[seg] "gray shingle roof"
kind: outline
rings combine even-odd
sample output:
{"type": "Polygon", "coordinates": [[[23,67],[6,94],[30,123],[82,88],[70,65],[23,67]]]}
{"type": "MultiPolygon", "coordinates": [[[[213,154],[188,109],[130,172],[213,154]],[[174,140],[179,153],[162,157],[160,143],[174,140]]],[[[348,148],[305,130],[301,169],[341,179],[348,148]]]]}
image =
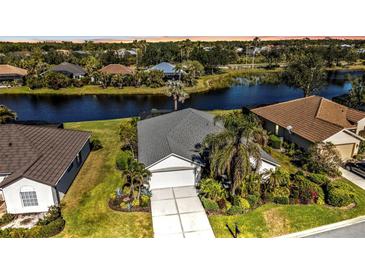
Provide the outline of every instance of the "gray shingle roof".
{"type": "Polygon", "coordinates": [[[90,132],[60,129],[47,127],[10,124],[7,125],[0,125],[0,173],[10,174],[0,183],[0,187],[4,186],[13,182],[22,177],[29,178],[48,185],[55,186],[62,175],[90,137],[90,132]]]}
{"type": "MultiPolygon", "coordinates": [[[[198,160],[197,144],[198,146],[209,133],[217,133],[223,130],[223,127],[214,123],[214,116],[209,113],[190,108],[152,118],[140,121],[137,126],[138,130],[138,160],[148,166],[153,164],[171,154],[175,154],[192,161],[198,160]]],[[[277,162],[269,155],[262,150],[262,158],[273,163],[277,162]]]]}
{"type": "Polygon", "coordinates": [[[159,70],[163,72],[165,74],[177,74],[176,70],[175,69],[175,65],[171,64],[167,62],[163,62],[161,63],[156,65],[150,68],[150,70],[159,70]]]}
{"type": "Polygon", "coordinates": [[[74,75],[75,76],[82,76],[86,74],[86,71],[81,67],[80,66],[65,62],[64,62],[60,64],[52,67],[51,70],[57,72],[67,72],[74,75]]]}

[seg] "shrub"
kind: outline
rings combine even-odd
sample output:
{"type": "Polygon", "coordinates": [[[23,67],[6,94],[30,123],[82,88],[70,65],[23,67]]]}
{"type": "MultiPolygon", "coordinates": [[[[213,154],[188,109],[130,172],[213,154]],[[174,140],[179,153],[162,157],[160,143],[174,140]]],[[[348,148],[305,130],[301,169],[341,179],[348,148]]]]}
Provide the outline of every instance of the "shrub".
{"type": "Polygon", "coordinates": [[[326,175],[320,174],[312,173],[308,175],[307,174],[307,178],[311,181],[322,187],[326,186],[330,181],[327,177],[326,175]]]}
{"type": "Polygon", "coordinates": [[[289,204],[289,197],[287,196],[276,196],[273,198],[273,202],[279,204],[289,204]]]}
{"type": "Polygon", "coordinates": [[[276,149],[280,149],[281,147],[282,142],[280,138],[280,137],[277,136],[273,134],[269,136],[269,145],[274,148],[276,149]]]}
{"type": "Polygon", "coordinates": [[[226,197],[226,192],[221,183],[211,178],[200,180],[199,187],[201,195],[209,199],[216,201],[223,199],[226,197]]]}
{"type": "Polygon", "coordinates": [[[150,203],[150,196],[146,195],[141,195],[141,199],[140,204],[141,207],[148,207],[150,203]]]}
{"type": "Polygon", "coordinates": [[[96,151],[103,148],[102,144],[100,140],[100,139],[93,137],[90,142],[91,149],[92,151],[96,151]]]}
{"type": "Polygon", "coordinates": [[[246,199],[242,197],[238,196],[233,196],[232,200],[233,202],[233,206],[237,206],[241,208],[248,209],[251,207],[249,201],[246,199]]]}
{"type": "Polygon", "coordinates": [[[342,161],[338,152],[335,147],[332,143],[320,143],[311,147],[307,161],[306,165],[307,169],[311,172],[324,174],[328,174],[329,176],[333,177],[337,176],[341,174],[338,168],[341,165],[342,161]]]}
{"type": "Polygon", "coordinates": [[[229,209],[227,210],[227,214],[230,215],[236,215],[245,213],[245,209],[239,206],[234,205],[229,209]]]}
{"type": "Polygon", "coordinates": [[[355,202],[356,195],[353,188],[348,184],[347,183],[340,180],[336,180],[328,184],[326,190],[327,194],[327,198],[326,200],[328,204],[334,206],[339,207],[346,206],[354,202],[355,202]]]}
{"type": "Polygon", "coordinates": [[[253,208],[259,205],[260,200],[260,196],[253,194],[251,194],[247,196],[247,199],[250,204],[251,208],[253,208]]]}
{"type": "Polygon", "coordinates": [[[61,217],[61,211],[59,207],[55,206],[51,206],[50,208],[49,206],[49,211],[47,212],[43,218],[44,219],[40,219],[37,224],[40,225],[46,225],[52,222],[61,217]]]}
{"type": "Polygon", "coordinates": [[[6,214],[3,215],[0,219],[0,226],[1,226],[5,225],[9,223],[13,220],[14,220],[15,216],[16,215],[6,213],[6,214]]]}
{"type": "Polygon", "coordinates": [[[116,161],[116,165],[119,170],[124,170],[128,168],[129,159],[133,158],[132,157],[131,153],[130,153],[126,151],[120,151],[117,156],[116,161]]]}
{"type": "Polygon", "coordinates": [[[207,211],[211,212],[218,211],[219,209],[219,207],[216,201],[203,197],[202,196],[201,200],[204,207],[207,211]]]}
{"type": "Polygon", "coordinates": [[[325,197],[323,189],[318,185],[312,182],[304,176],[302,175],[295,175],[294,177],[294,181],[291,188],[291,197],[294,199],[299,199],[300,202],[304,204],[312,203],[316,203],[319,197],[320,198],[324,200],[325,197]]]}
{"type": "Polygon", "coordinates": [[[44,84],[44,79],[39,77],[29,76],[31,77],[27,78],[26,83],[29,88],[33,90],[34,89],[39,89],[44,87],[45,83],[44,84]]]}
{"type": "Polygon", "coordinates": [[[47,87],[53,89],[57,90],[61,88],[65,88],[69,86],[70,86],[71,80],[71,79],[64,75],[64,74],[56,72],[48,72],[45,77],[44,80],[47,87]]]}

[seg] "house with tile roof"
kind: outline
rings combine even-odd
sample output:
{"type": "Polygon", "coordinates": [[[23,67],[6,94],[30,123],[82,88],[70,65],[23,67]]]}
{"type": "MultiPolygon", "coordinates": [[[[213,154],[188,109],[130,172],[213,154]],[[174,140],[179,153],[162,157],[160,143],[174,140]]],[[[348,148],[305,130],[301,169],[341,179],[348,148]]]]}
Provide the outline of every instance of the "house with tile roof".
{"type": "Polygon", "coordinates": [[[323,142],[330,142],[334,144],[340,155],[343,160],[348,160],[357,154],[360,142],[364,139],[360,136],[365,127],[365,113],[342,105],[318,96],[307,97],[253,109],[251,111],[260,117],[263,121],[263,125],[268,131],[281,137],[285,140],[296,144],[300,147],[307,151],[313,144],[323,142]]]}
{"type": "Polygon", "coordinates": [[[120,75],[133,75],[133,70],[129,67],[119,64],[108,64],[110,65],[105,66],[99,70],[99,72],[111,75],[119,74],[120,75]]]}
{"type": "Polygon", "coordinates": [[[27,70],[13,66],[5,64],[0,64],[0,82],[3,81],[9,81],[22,80],[27,74],[27,70]]]}
{"type": "Polygon", "coordinates": [[[89,132],[62,129],[49,127],[12,124],[0,125],[0,191],[5,202],[7,213],[17,214],[46,212],[50,206],[59,205],[62,198],[69,188],[90,152],[90,146],[89,142],[90,136],[89,132]]]}
{"type": "MultiPolygon", "coordinates": [[[[199,147],[204,139],[208,134],[217,133],[223,130],[223,127],[214,122],[214,116],[208,113],[194,109],[190,108],[139,121],[137,125],[138,137],[138,160],[143,163],[152,174],[150,181],[150,189],[156,189],[174,187],[195,186],[200,179],[201,169],[204,163],[200,157],[199,151],[199,147]]],[[[274,169],[278,165],[277,161],[263,150],[261,150],[261,161],[260,172],[270,169],[274,169]]]]}

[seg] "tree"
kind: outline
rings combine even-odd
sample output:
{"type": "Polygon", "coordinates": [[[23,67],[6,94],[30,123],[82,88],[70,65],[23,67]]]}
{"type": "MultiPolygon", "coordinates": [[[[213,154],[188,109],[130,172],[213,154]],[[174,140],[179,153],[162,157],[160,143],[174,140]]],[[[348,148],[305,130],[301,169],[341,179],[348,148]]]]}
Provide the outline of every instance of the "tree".
{"type": "Polygon", "coordinates": [[[4,105],[0,105],[0,124],[3,124],[16,120],[17,116],[17,114],[15,112],[8,108],[4,105]]]}
{"type": "Polygon", "coordinates": [[[219,116],[216,117],[216,122],[223,124],[225,129],[221,132],[216,134],[210,134],[203,140],[203,150],[208,151],[209,155],[209,164],[212,176],[220,176],[227,175],[231,182],[231,194],[235,195],[237,189],[248,175],[258,169],[261,164],[260,150],[260,146],[255,139],[261,134],[263,134],[263,130],[257,117],[252,114],[245,114],[236,111],[227,115],[219,116]]]}
{"type": "Polygon", "coordinates": [[[197,61],[186,61],[182,63],[177,65],[176,66],[176,72],[180,72],[181,78],[180,80],[182,80],[184,84],[188,86],[192,86],[196,84],[197,78],[201,76],[204,72],[204,68],[202,64],[197,61]]]}
{"type": "Polygon", "coordinates": [[[132,158],[129,158],[127,168],[122,171],[122,174],[127,178],[128,182],[130,185],[130,197],[133,201],[136,198],[140,201],[141,195],[141,191],[145,184],[147,184],[151,175],[150,171],[145,168],[144,164],[143,164],[132,158]],[[137,197],[135,197],[135,193],[134,192],[136,189],[138,192],[137,197]]]}
{"type": "Polygon", "coordinates": [[[362,105],[365,99],[365,79],[364,77],[362,78],[357,78],[351,81],[352,87],[350,91],[349,92],[348,105],[351,107],[356,108],[362,105]]]}
{"type": "Polygon", "coordinates": [[[318,143],[314,145],[310,148],[309,155],[307,161],[307,167],[310,172],[319,173],[326,173],[330,176],[337,176],[339,173],[338,167],[341,165],[342,161],[339,153],[333,144],[329,142],[324,143],[318,143]]]}
{"type": "Polygon", "coordinates": [[[256,48],[260,45],[261,41],[259,37],[255,37],[252,42],[253,49],[252,58],[252,67],[254,67],[255,62],[256,48]]]}
{"type": "Polygon", "coordinates": [[[120,140],[122,144],[121,147],[123,149],[130,149],[134,156],[137,149],[137,123],[139,119],[137,118],[132,118],[132,119],[126,122],[122,122],[120,126],[119,133],[120,140]]]}
{"type": "Polygon", "coordinates": [[[325,72],[323,62],[320,56],[313,53],[307,52],[296,56],[293,61],[290,62],[284,73],[284,78],[288,85],[302,89],[304,97],[306,97],[318,93],[325,83],[325,72]]]}
{"type": "Polygon", "coordinates": [[[178,102],[184,103],[185,99],[189,98],[189,94],[184,91],[184,86],[182,82],[180,81],[175,81],[169,80],[167,83],[167,88],[166,95],[173,98],[174,104],[174,110],[176,111],[178,107],[178,102]]]}
{"type": "Polygon", "coordinates": [[[69,86],[70,86],[71,80],[71,79],[61,73],[51,71],[46,74],[44,79],[47,86],[49,88],[57,90],[61,88],[65,88],[69,86]]]}
{"type": "Polygon", "coordinates": [[[100,68],[101,65],[99,60],[96,57],[92,56],[87,56],[82,59],[81,62],[83,64],[86,71],[89,75],[93,73],[95,71],[100,68]]]}

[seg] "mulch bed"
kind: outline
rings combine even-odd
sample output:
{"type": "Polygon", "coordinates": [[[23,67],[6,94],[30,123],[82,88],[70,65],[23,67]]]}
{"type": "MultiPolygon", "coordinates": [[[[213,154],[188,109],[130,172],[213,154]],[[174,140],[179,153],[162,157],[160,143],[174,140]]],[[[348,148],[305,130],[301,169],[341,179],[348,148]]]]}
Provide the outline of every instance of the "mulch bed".
{"type": "Polygon", "coordinates": [[[133,207],[130,209],[122,208],[118,205],[114,205],[112,200],[109,200],[108,204],[111,209],[116,211],[127,212],[151,212],[150,205],[147,207],[133,207]]]}

